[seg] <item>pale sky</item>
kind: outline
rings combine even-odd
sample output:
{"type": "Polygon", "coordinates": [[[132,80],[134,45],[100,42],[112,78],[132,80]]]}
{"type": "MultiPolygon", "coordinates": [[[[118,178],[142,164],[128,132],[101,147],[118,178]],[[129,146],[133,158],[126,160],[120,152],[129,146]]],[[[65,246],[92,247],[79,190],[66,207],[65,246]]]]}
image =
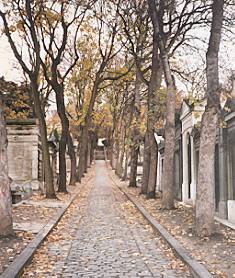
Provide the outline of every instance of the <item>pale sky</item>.
{"type": "Polygon", "coordinates": [[[19,81],[22,76],[21,71],[14,68],[16,66],[16,62],[13,53],[12,55],[12,51],[6,38],[4,35],[1,35],[0,40],[0,76],[4,76],[7,80],[18,81],[19,81]]]}

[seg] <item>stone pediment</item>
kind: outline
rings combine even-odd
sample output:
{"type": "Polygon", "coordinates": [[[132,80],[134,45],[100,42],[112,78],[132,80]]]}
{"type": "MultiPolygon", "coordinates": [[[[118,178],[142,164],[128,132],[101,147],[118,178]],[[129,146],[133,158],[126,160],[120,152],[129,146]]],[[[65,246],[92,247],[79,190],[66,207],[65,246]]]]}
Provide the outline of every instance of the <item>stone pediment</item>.
{"type": "Polygon", "coordinates": [[[181,120],[185,118],[191,111],[191,107],[189,103],[185,100],[183,100],[183,102],[181,106],[181,110],[180,117],[181,120]]]}
{"type": "Polygon", "coordinates": [[[235,111],[235,100],[230,98],[229,97],[226,101],[226,102],[223,108],[224,112],[226,115],[230,113],[235,111]]]}
{"type": "Polygon", "coordinates": [[[155,141],[156,141],[158,145],[162,142],[160,141],[163,141],[164,140],[162,136],[157,134],[158,133],[154,132],[155,141]]]}
{"type": "Polygon", "coordinates": [[[194,105],[194,111],[198,112],[202,112],[203,113],[205,109],[205,107],[207,103],[207,99],[205,98],[199,102],[196,102],[194,105]]]}

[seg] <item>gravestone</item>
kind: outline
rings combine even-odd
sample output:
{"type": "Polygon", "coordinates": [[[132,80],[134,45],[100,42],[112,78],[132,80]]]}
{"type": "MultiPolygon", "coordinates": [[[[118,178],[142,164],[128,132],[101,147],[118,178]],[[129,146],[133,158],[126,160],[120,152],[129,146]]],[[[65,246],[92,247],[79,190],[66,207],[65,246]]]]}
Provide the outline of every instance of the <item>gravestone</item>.
{"type": "Polygon", "coordinates": [[[12,180],[11,186],[12,190],[21,190],[24,194],[22,195],[29,195],[32,190],[38,190],[40,185],[39,180],[39,168],[40,159],[39,161],[40,151],[40,142],[39,129],[38,124],[36,119],[25,119],[21,120],[15,119],[17,120],[7,120],[8,147],[7,152],[8,156],[9,172],[9,176],[12,180]]]}

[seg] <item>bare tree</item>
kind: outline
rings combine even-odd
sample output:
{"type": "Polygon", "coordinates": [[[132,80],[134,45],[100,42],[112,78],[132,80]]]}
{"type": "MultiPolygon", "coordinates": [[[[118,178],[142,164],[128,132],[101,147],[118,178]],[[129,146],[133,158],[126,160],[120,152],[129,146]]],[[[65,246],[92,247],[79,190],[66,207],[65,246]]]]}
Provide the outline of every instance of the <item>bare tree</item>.
{"type": "MultiPolygon", "coordinates": [[[[148,35],[151,35],[151,29],[149,23],[149,19],[148,12],[145,1],[131,1],[128,6],[123,9],[123,14],[120,13],[124,27],[124,31],[130,45],[129,50],[135,60],[136,70],[136,87],[135,92],[136,96],[135,109],[135,118],[140,120],[140,86],[142,81],[148,87],[147,106],[147,128],[145,136],[145,140],[143,170],[141,193],[148,194],[148,198],[151,198],[155,196],[155,192],[157,168],[157,145],[154,136],[154,130],[156,118],[156,109],[158,101],[157,98],[157,92],[160,87],[162,78],[162,69],[159,54],[157,37],[152,35],[152,42],[148,40],[148,35]],[[150,66],[146,66],[143,70],[143,64],[147,62],[147,60],[150,60],[150,66]],[[128,18],[130,13],[133,19],[128,18]],[[145,77],[147,73],[148,78],[145,77]]],[[[132,151],[131,168],[131,175],[130,186],[136,186],[137,161],[140,135],[136,125],[133,131],[134,137],[134,142],[132,151]]]]}
{"type": "Polygon", "coordinates": [[[76,180],[75,170],[76,168],[76,157],[73,146],[73,142],[70,134],[69,125],[69,121],[66,112],[64,96],[65,86],[65,80],[75,66],[79,58],[77,50],[77,37],[78,31],[84,18],[87,7],[80,6],[80,3],[75,3],[69,4],[63,1],[59,5],[52,1],[48,3],[46,3],[41,6],[42,12],[40,20],[37,26],[43,48],[46,53],[46,58],[41,57],[40,61],[42,66],[45,78],[54,91],[56,96],[57,111],[61,122],[62,129],[59,144],[59,184],[58,191],[63,192],[67,192],[66,185],[66,179],[67,175],[66,166],[66,150],[67,142],[71,160],[72,172],[71,170],[72,178],[72,183],[74,184],[76,180]],[[69,32],[74,32],[72,39],[69,32]],[[71,46],[69,40],[70,39],[72,40],[72,47],[71,46]],[[71,49],[73,49],[73,54],[71,54],[71,49]],[[68,51],[70,55],[65,55],[68,51]]]}
{"type": "Polygon", "coordinates": [[[215,175],[214,171],[216,134],[217,132],[220,107],[220,86],[219,81],[218,58],[219,49],[221,38],[221,34],[223,23],[224,0],[213,0],[212,11],[213,14],[212,19],[211,30],[208,48],[206,58],[207,94],[206,92],[207,104],[202,119],[202,123],[200,137],[199,164],[196,207],[196,228],[198,236],[210,236],[214,231],[214,212],[215,208],[214,199],[214,189],[215,175]]]}
{"type": "Polygon", "coordinates": [[[117,16],[120,4],[120,0],[118,0],[117,3],[109,2],[104,3],[102,0],[96,8],[95,13],[97,18],[98,38],[98,48],[100,59],[95,75],[90,99],[83,126],[80,144],[79,157],[78,171],[77,173],[79,182],[86,171],[87,167],[87,162],[88,152],[90,141],[88,140],[89,136],[89,130],[91,126],[92,122],[92,114],[101,83],[107,80],[116,80],[120,78],[126,74],[126,73],[121,74],[112,76],[105,71],[110,64],[113,59],[121,50],[123,46],[115,46],[116,39],[118,34],[118,25],[117,16]],[[114,8],[114,13],[110,11],[114,8]],[[102,38],[104,40],[102,43],[102,38]]]}
{"type": "Polygon", "coordinates": [[[175,54],[176,50],[188,40],[189,31],[196,26],[205,23],[210,5],[201,1],[195,1],[192,3],[188,0],[180,3],[180,8],[177,7],[178,1],[173,0],[171,1],[164,1],[148,0],[149,7],[149,11],[154,29],[153,36],[157,42],[157,46],[160,52],[160,57],[167,87],[167,106],[165,132],[165,157],[163,169],[164,176],[162,188],[163,188],[163,192],[162,207],[169,209],[173,207],[174,193],[173,194],[174,172],[174,155],[175,133],[175,90],[174,79],[172,75],[172,70],[170,64],[170,58],[175,54]]]}
{"type": "Polygon", "coordinates": [[[175,92],[174,83],[170,67],[168,54],[165,47],[162,34],[160,30],[159,15],[157,12],[155,0],[148,0],[149,7],[149,11],[151,16],[152,21],[155,35],[158,40],[158,46],[160,50],[162,64],[164,71],[165,80],[167,85],[167,110],[165,130],[165,156],[163,170],[163,193],[162,204],[164,208],[171,209],[174,205],[173,184],[174,180],[173,178],[174,160],[175,138],[175,92]]]}
{"type": "Polygon", "coordinates": [[[47,130],[44,112],[42,106],[39,90],[40,68],[40,44],[38,38],[36,29],[34,23],[35,18],[37,19],[40,13],[40,8],[39,10],[28,0],[26,0],[24,4],[22,4],[18,1],[11,1],[7,7],[11,9],[19,15],[19,19],[18,17],[11,19],[8,12],[4,13],[1,9],[0,11],[0,15],[3,21],[5,34],[7,36],[9,43],[16,58],[22,68],[23,72],[27,75],[30,81],[33,98],[33,101],[36,115],[39,120],[41,140],[42,144],[43,162],[45,176],[46,188],[46,198],[55,198],[55,194],[53,182],[53,174],[51,165],[50,160],[49,149],[47,139],[47,130]],[[17,46],[17,42],[13,39],[9,25],[9,22],[13,22],[10,20],[13,20],[17,25],[17,22],[22,22],[20,31],[24,34],[23,36],[25,45],[28,52],[28,63],[23,56],[21,50],[17,46]]]}

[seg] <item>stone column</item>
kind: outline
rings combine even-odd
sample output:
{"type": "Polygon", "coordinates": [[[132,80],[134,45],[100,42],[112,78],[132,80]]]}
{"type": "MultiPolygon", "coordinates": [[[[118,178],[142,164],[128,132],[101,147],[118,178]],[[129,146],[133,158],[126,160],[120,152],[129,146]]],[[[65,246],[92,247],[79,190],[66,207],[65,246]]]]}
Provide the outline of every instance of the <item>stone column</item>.
{"type": "Polygon", "coordinates": [[[161,156],[160,152],[158,152],[158,156],[157,167],[157,184],[156,188],[158,192],[160,190],[161,178],[161,164],[160,166],[161,162],[161,156]]]}
{"type": "Polygon", "coordinates": [[[38,190],[40,186],[39,184],[38,177],[38,142],[36,142],[36,145],[34,142],[32,149],[32,169],[31,184],[31,188],[34,190],[38,190]]]}
{"type": "Polygon", "coordinates": [[[188,188],[189,179],[188,174],[188,144],[187,133],[184,133],[183,136],[182,144],[183,144],[182,148],[183,156],[183,175],[182,192],[182,201],[185,202],[188,200],[188,193],[189,195],[188,188]]]}
{"type": "Polygon", "coordinates": [[[37,180],[38,178],[38,144],[34,144],[32,148],[32,180],[37,180]]]}
{"type": "Polygon", "coordinates": [[[227,148],[227,129],[225,128],[220,128],[219,135],[219,182],[220,190],[219,211],[219,217],[225,219],[229,218],[228,217],[227,201],[228,199],[228,162],[227,157],[228,153],[227,148]]]}
{"type": "Polygon", "coordinates": [[[190,186],[191,196],[190,196],[193,202],[197,201],[196,200],[196,158],[195,154],[194,139],[191,135],[190,137],[191,141],[191,182],[190,186]]]}
{"type": "Polygon", "coordinates": [[[164,158],[163,155],[160,154],[160,167],[159,171],[160,175],[160,179],[159,190],[162,191],[162,181],[163,183],[162,179],[163,165],[164,158]]]}

